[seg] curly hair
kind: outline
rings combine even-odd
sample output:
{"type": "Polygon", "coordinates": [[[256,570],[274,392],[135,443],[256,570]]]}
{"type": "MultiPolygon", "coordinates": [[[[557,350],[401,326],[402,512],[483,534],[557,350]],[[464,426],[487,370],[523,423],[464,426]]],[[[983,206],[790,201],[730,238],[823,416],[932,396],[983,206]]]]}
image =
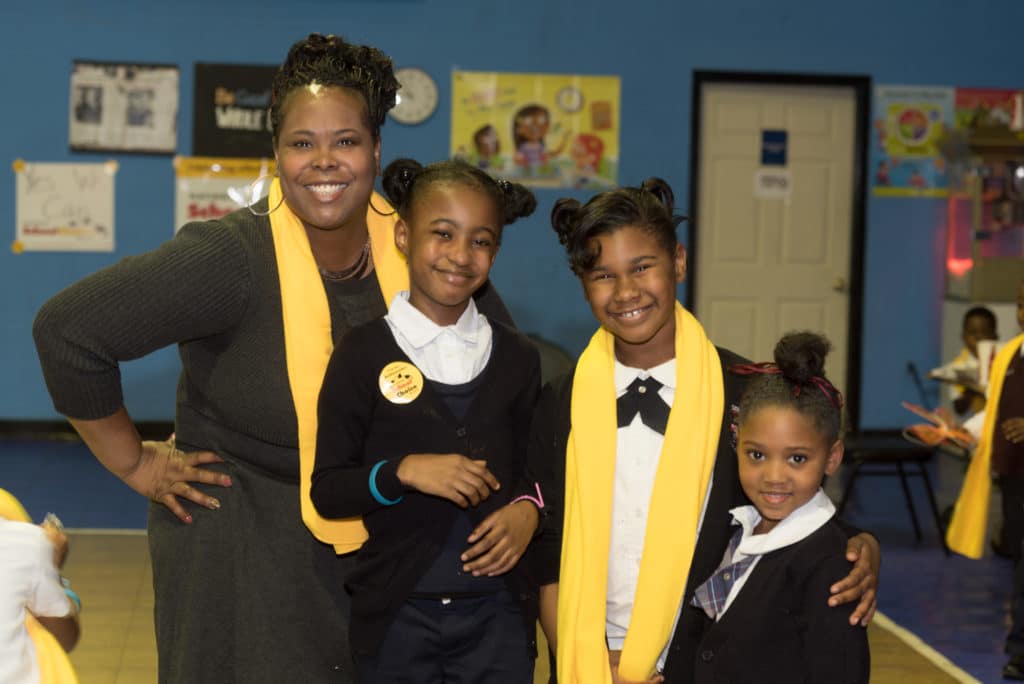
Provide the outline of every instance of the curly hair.
{"type": "Polygon", "coordinates": [[[380,130],[388,111],[394,107],[399,84],[394,75],[391,59],[377,48],[350,44],[338,36],[313,33],[292,45],[284,62],[278,70],[273,80],[270,113],[272,136],[276,146],[281,123],[283,109],[290,94],[313,83],[344,88],[361,95],[366,104],[367,124],[375,139],[379,138],[380,130]]]}
{"type": "MultiPolygon", "coordinates": [[[[817,430],[832,445],[843,433],[843,406],[841,394],[824,375],[825,360],[832,346],[828,339],[816,333],[804,331],[788,333],[779,340],[774,351],[775,364],[757,364],[762,367],[771,367],[771,372],[755,373],[743,392],[739,407],[739,425],[759,409],[768,406],[790,407],[811,420],[817,430]]],[[[745,367],[733,367],[733,372],[745,367]]]]}
{"type": "Polygon", "coordinates": [[[424,166],[412,159],[398,159],[388,164],[383,173],[382,184],[385,195],[402,216],[410,212],[416,198],[432,184],[445,183],[467,186],[482,192],[490,197],[499,211],[502,226],[512,223],[519,218],[529,216],[536,209],[536,200],[532,192],[521,184],[494,178],[478,168],[462,160],[444,160],[424,166]]]}
{"type": "Polygon", "coordinates": [[[674,215],[674,194],[667,182],[659,178],[649,178],[638,187],[622,187],[597,194],[584,204],[572,198],[562,198],[555,203],[551,216],[551,222],[560,242],[566,249],[570,266],[576,275],[580,276],[592,269],[600,254],[600,247],[592,239],[627,226],[634,226],[650,232],[670,255],[675,253],[677,243],[676,228],[686,217],[674,215]]]}

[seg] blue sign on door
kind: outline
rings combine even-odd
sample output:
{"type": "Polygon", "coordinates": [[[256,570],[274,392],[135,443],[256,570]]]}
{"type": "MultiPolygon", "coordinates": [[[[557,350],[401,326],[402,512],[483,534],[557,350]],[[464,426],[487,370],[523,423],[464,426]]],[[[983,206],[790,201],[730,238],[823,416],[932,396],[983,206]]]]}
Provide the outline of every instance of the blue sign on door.
{"type": "Polygon", "coordinates": [[[761,162],[761,166],[785,166],[787,162],[787,139],[788,135],[786,130],[762,130],[762,139],[761,162]]]}

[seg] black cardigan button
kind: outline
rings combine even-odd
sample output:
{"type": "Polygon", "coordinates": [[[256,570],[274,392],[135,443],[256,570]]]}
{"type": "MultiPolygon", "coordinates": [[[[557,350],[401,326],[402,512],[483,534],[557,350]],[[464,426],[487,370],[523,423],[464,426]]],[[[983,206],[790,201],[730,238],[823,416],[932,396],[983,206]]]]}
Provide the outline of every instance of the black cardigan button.
{"type": "Polygon", "coordinates": [[[461,438],[466,436],[467,432],[466,428],[461,426],[456,429],[456,435],[461,438]]]}
{"type": "Polygon", "coordinates": [[[714,658],[714,652],[711,650],[704,650],[701,654],[701,660],[706,663],[711,662],[714,658]]]}

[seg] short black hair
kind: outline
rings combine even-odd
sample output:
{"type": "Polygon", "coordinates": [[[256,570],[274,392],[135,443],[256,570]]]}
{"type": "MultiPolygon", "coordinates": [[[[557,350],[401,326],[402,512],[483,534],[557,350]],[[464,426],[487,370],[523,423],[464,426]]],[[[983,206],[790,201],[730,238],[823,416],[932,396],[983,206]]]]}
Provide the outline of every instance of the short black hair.
{"type": "Polygon", "coordinates": [[[313,33],[293,44],[273,80],[270,113],[272,136],[276,146],[281,123],[282,109],[290,94],[313,83],[343,88],[361,95],[367,107],[367,123],[375,139],[379,139],[380,129],[388,111],[394,107],[399,84],[394,75],[392,60],[377,48],[351,44],[338,36],[313,33]]]}
{"type": "Polygon", "coordinates": [[[551,222],[560,242],[566,249],[570,266],[576,275],[580,276],[592,269],[600,254],[599,248],[592,244],[593,239],[627,226],[634,226],[652,233],[660,244],[670,255],[674,254],[678,243],[675,229],[686,218],[674,214],[674,195],[667,181],[653,177],[646,180],[638,187],[622,187],[597,194],[584,204],[572,198],[562,198],[555,203],[551,216],[551,222]]]}
{"type": "Polygon", "coordinates": [[[983,306],[977,306],[971,308],[964,314],[962,322],[962,327],[966,328],[968,320],[975,318],[979,318],[983,319],[990,325],[993,332],[997,331],[997,320],[994,313],[988,308],[983,306]]]}
{"type": "Polygon", "coordinates": [[[401,216],[407,215],[414,203],[416,197],[433,183],[447,183],[468,186],[483,192],[493,200],[499,212],[502,226],[512,223],[519,218],[531,215],[536,207],[536,200],[532,192],[523,185],[495,178],[475,166],[458,159],[440,161],[424,166],[415,160],[405,158],[392,161],[384,170],[382,184],[385,195],[401,216]]]}
{"type": "MultiPolygon", "coordinates": [[[[788,333],[781,338],[775,347],[773,372],[754,373],[742,394],[739,407],[739,425],[759,409],[770,406],[789,407],[808,417],[830,446],[842,435],[842,396],[825,376],[824,363],[831,346],[827,338],[816,333],[806,331],[788,333]]],[[[732,367],[732,372],[742,372],[745,366],[732,367]]]]}

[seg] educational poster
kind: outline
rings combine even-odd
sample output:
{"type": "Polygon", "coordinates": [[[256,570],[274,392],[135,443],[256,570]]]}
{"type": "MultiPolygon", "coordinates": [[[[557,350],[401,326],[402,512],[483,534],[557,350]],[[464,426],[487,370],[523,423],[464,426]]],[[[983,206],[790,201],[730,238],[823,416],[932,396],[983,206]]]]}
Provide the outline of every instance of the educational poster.
{"type": "Polygon", "coordinates": [[[955,120],[957,128],[981,128],[990,127],[1005,128],[1010,127],[1013,122],[1015,111],[1015,98],[1021,90],[1007,89],[956,88],[955,93],[955,120]]]}
{"type": "Polygon", "coordinates": [[[616,77],[454,71],[453,75],[451,155],[464,159],[497,176],[512,179],[533,187],[605,189],[616,185],[619,156],[620,79],[616,77]]]}
{"type": "Polygon", "coordinates": [[[176,151],[179,72],[177,66],[120,64],[74,61],[70,87],[69,128],[69,142],[72,150],[159,153],[172,154],[176,151]]]}
{"type": "Polygon", "coordinates": [[[936,145],[946,129],[954,126],[954,89],[942,87],[878,86],[875,90],[874,141],[872,147],[872,176],[873,194],[880,196],[928,197],[945,197],[948,193],[945,161],[936,145]]]}
{"type": "Polygon", "coordinates": [[[268,194],[275,167],[274,159],[256,159],[189,157],[178,156],[174,161],[176,177],[175,222],[175,232],[188,222],[219,218],[240,208],[252,205],[268,194]]]}
{"type": "Polygon", "coordinates": [[[16,253],[27,251],[114,252],[114,179],[118,166],[114,161],[102,163],[37,163],[18,160],[13,163],[16,180],[16,238],[11,249],[16,253]]]}
{"type": "Polygon", "coordinates": [[[269,115],[272,83],[277,70],[276,66],[199,63],[195,64],[195,94],[193,108],[193,156],[259,158],[273,156],[269,115]]]}

